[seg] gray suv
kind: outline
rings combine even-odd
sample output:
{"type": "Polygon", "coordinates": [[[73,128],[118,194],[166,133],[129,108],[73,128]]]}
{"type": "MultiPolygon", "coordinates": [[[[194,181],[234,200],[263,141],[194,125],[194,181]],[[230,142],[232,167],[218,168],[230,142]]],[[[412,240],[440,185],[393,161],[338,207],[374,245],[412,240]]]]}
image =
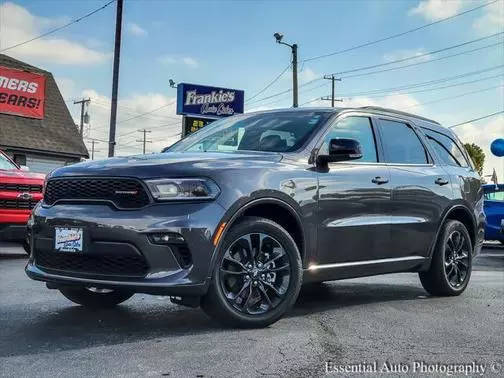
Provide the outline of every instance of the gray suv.
{"type": "Polygon", "coordinates": [[[57,289],[70,300],[83,306],[100,307],[117,305],[137,293],[168,295],[174,303],[202,308],[209,315],[227,324],[248,327],[262,327],[277,321],[295,302],[302,284],[396,272],[418,272],[423,286],[431,295],[460,295],[468,285],[473,258],[481,248],[485,221],[480,180],[463,146],[454,134],[434,121],[403,112],[373,107],[357,108],[314,108],[288,109],[244,114],[219,120],[157,154],[90,161],[54,170],[47,178],[43,202],[36,207],[29,222],[30,258],[25,270],[30,278],[46,282],[49,289],[57,289]]]}

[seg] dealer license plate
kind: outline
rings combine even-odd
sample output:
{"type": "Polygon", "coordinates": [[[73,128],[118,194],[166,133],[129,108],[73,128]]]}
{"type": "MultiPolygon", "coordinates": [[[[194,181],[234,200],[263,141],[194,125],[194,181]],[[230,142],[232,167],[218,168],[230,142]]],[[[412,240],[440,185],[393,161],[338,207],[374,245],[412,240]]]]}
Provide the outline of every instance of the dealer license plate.
{"type": "Polygon", "coordinates": [[[64,227],[55,227],[55,250],[59,252],[83,252],[83,229],[79,228],[71,227],[72,228],[64,227]]]}

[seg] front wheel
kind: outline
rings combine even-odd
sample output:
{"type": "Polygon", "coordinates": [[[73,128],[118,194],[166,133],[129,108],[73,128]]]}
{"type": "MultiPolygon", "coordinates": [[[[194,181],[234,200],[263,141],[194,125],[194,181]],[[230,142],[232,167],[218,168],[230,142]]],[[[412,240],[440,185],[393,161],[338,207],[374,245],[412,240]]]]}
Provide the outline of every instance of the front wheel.
{"type": "Polygon", "coordinates": [[[90,287],[84,288],[59,288],[60,291],[66,298],[75,303],[86,307],[95,308],[108,308],[113,307],[131,298],[135,294],[129,291],[105,289],[90,287]]]}
{"type": "Polygon", "coordinates": [[[275,322],[287,311],[292,307],[298,296],[302,280],[302,265],[299,251],[294,241],[288,232],[275,222],[267,219],[255,217],[246,217],[239,223],[231,228],[222,245],[214,268],[212,280],[208,293],[202,299],[202,308],[208,315],[226,325],[249,328],[264,327],[275,322]]]}
{"type": "Polygon", "coordinates": [[[471,275],[472,267],[472,243],[468,232],[466,228],[461,222],[454,220],[448,220],[443,226],[436,245],[432,258],[431,266],[428,271],[419,273],[421,282],[426,291],[433,295],[442,296],[454,296],[459,295],[464,291],[468,284],[471,275]]]}

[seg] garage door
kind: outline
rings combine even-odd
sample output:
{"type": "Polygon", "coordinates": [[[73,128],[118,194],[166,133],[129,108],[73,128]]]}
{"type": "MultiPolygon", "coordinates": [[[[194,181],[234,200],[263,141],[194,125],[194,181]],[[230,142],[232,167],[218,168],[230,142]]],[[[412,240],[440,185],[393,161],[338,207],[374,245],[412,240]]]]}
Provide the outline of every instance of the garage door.
{"type": "Polygon", "coordinates": [[[47,158],[43,158],[30,156],[27,156],[26,163],[29,168],[31,172],[44,173],[46,174],[59,167],[65,166],[65,160],[59,160],[47,158]]]}

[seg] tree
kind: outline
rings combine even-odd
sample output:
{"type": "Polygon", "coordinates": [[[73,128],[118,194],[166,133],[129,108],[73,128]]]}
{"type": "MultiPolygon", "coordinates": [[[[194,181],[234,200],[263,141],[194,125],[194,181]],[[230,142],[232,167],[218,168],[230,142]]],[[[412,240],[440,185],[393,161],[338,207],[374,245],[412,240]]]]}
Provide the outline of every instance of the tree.
{"type": "Polygon", "coordinates": [[[475,166],[476,170],[480,175],[481,176],[483,172],[483,168],[485,157],[485,155],[483,151],[479,146],[474,143],[468,144],[470,143],[465,143],[464,146],[472,160],[475,166]]]}

